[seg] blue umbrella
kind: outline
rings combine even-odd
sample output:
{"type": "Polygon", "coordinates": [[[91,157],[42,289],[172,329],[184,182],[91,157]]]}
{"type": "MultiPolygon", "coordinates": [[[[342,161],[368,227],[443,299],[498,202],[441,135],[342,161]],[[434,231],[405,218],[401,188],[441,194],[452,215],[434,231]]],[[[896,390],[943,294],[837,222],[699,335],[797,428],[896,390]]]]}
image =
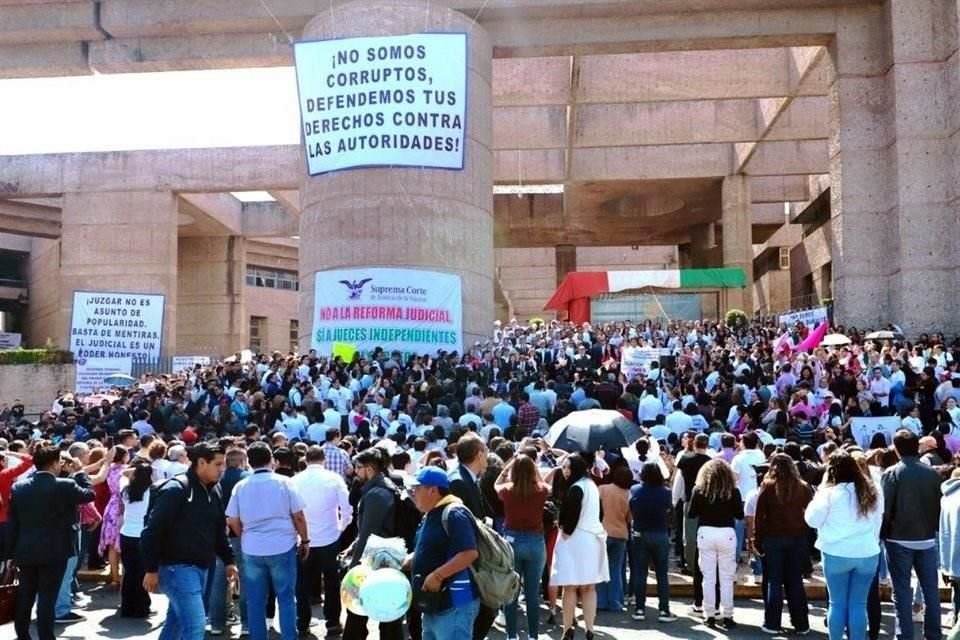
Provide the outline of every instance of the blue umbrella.
{"type": "Polygon", "coordinates": [[[128,387],[136,383],[136,379],[128,375],[120,373],[114,373],[104,379],[104,384],[115,387],[119,387],[123,388],[128,387]]]}

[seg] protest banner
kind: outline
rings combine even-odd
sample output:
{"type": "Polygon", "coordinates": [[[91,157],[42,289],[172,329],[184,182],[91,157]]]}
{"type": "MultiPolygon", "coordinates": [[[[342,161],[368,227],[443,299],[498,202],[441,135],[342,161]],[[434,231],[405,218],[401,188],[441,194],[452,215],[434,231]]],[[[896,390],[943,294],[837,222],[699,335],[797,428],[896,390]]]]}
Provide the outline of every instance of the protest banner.
{"type": "Polygon", "coordinates": [[[811,329],[812,329],[824,322],[828,321],[829,311],[827,307],[819,307],[787,313],[778,316],[778,323],[792,328],[797,322],[801,322],[811,329]]]}
{"type": "Polygon", "coordinates": [[[76,359],[76,372],[75,393],[91,394],[95,388],[105,392],[109,385],[105,384],[104,380],[111,375],[119,373],[130,375],[132,368],[132,359],[128,356],[123,357],[97,358],[86,358],[82,357],[76,359]]]}
{"type": "Polygon", "coordinates": [[[70,339],[70,350],[76,358],[119,358],[128,357],[135,362],[149,362],[159,360],[161,353],[165,296],[161,294],[148,294],[74,291],[70,339]]]}
{"type": "Polygon", "coordinates": [[[378,345],[388,352],[398,350],[404,354],[433,355],[440,351],[462,351],[462,282],[458,275],[416,269],[392,268],[355,268],[317,272],[315,279],[315,296],[311,345],[319,354],[332,355],[335,343],[347,343],[365,355],[378,345]]]}
{"type": "Polygon", "coordinates": [[[633,379],[636,375],[647,375],[651,363],[655,361],[659,362],[662,349],[650,347],[627,347],[621,350],[621,369],[628,381],[633,379]]]}
{"type": "Polygon", "coordinates": [[[343,362],[348,363],[352,361],[354,355],[357,351],[356,345],[338,342],[334,342],[332,349],[332,356],[335,357],[339,356],[343,362]]]}
{"type": "Polygon", "coordinates": [[[300,115],[308,172],[312,176],[348,168],[381,166],[409,166],[446,169],[463,169],[466,123],[466,33],[431,33],[384,37],[369,37],[299,42],[294,44],[294,60],[299,93],[300,115]]]}
{"type": "Polygon", "coordinates": [[[866,451],[874,434],[881,431],[885,436],[887,445],[892,443],[893,436],[897,430],[901,428],[901,419],[897,416],[888,416],[884,417],[857,417],[851,418],[851,432],[858,445],[866,451]]]}
{"type": "Polygon", "coordinates": [[[172,359],[172,370],[174,373],[178,373],[186,369],[192,370],[198,363],[202,366],[209,366],[211,362],[210,356],[174,356],[172,359]]]}
{"type": "Polygon", "coordinates": [[[19,348],[22,342],[22,334],[9,332],[0,332],[0,350],[7,350],[19,348]]]}

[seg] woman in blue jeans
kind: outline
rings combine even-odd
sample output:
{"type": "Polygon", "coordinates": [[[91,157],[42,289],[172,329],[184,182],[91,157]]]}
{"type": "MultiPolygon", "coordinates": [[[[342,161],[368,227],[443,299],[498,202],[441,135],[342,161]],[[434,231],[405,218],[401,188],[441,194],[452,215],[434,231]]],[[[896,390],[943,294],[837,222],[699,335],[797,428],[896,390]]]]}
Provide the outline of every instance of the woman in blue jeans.
{"type": "Polygon", "coordinates": [[[607,535],[606,543],[610,577],[609,581],[597,585],[597,609],[618,612],[624,610],[625,590],[625,571],[626,549],[629,538],[629,530],[631,519],[629,508],[629,491],[633,483],[633,475],[628,466],[624,465],[612,467],[610,474],[611,483],[599,487],[603,527],[607,535]]]}
{"type": "Polygon", "coordinates": [[[818,530],[816,545],[823,555],[823,568],[829,594],[829,608],[827,618],[830,640],[843,640],[845,632],[850,640],[864,640],[867,633],[867,603],[868,591],[877,570],[880,552],[879,535],[883,512],[882,495],[871,478],[863,473],[854,459],[845,450],[837,450],[830,456],[821,486],[806,509],[805,518],[808,525],[818,530]]]}
{"type": "Polygon", "coordinates": [[[632,561],[631,574],[636,577],[634,581],[636,606],[632,618],[636,620],[645,620],[646,585],[649,562],[653,561],[657,583],[659,622],[672,622],[677,618],[670,613],[668,567],[669,545],[668,517],[672,506],[671,493],[664,485],[664,479],[658,464],[654,462],[646,462],[640,470],[640,483],[631,488],[629,503],[632,519],[631,535],[632,541],[632,561]]]}
{"type": "MultiPolygon", "coordinates": [[[[528,637],[532,640],[536,640],[539,634],[540,582],[546,561],[546,550],[543,526],[543,510],[551,489],[540,478],[535,462],[527,455],[519,454],[511,458],[497,479],[494,486],[504,507],[504,537],[513,546],[515,569],[522,579],[525,597],[528,637]]],[[[505,606],[506,629],[508,640],[517,640],[518,599],[505,606]]]]}

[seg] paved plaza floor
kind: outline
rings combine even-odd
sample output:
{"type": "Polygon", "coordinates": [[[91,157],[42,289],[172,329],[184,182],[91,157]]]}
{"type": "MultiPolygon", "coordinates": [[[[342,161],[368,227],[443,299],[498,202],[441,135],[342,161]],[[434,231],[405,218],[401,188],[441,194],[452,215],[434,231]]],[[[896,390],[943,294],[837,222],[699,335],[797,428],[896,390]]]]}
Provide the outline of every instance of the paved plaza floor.
{"type": "MultiPolygon", "coordinates": [[[[627,613],[619,614],[601,612],[595,632],[598,639],[635,640],[666,640],[670,638],[682,638],[694,640],[710,640],[714,638],[754,639],[768,637],[778,638],[800,637],[788,632],[780,636],[768,636],[760,631],[763,611],[760,601],[748,599],[737,599],[735,617],[739,626],[731,632],[709,629],[699,619],[688,616],[689,598],[672,601],[672,611],[679,616],[675,623],[661,624],[655,621],[656,610],[652,608],[653,600],[648,600],[647,622],[633,622],[627,613]]],[[[87,618],[81,623],[57,626],[58,638],[65,640],[82,640],[98,638],[156,640],[159,636],[166,608],[166,599],[162,596],[153,596],[153,607],[157,613],[146,621],[124,619],[117,616],[118,592],[99,586],[88,586],[89,602],[77,610],[87,618]]],[[[806,638],[825,640],[827,636],[824,627],[825,601],[811,601],[811,632],[806,638]]],[[[883,638],[892,638],[894,623],[892,607],[886,602],[883,606],[883,638]]],[[[12,624],[0,626],[0,639],[14,639],[12,624]]],[[[490,640],[503,640],[505,635],[499,623],[489,635],[490,640]]],[[[562,634],[559,628],[549,627],[545,629],[547,638],[556,639],[562,634]]],[[[314,638],[324,638],[323,622],[312,628],[314,638]]],[[[232,635],[224,635],[220,638],[238,637],[240,629],[237,624],[231,630],[232,635]]],[[[948,624],[950,618],[948,608],[943,607],[943,624],[948,624]]],[[[314,607],[314,614],[318,620],[322,615],[320,605],[314,607]]],[[[371,625],[371,640],[378,638],[375,625],[371,625]]],[[[923,638],[919,623],[914,637],[923,638]]],[[[790,625],[785,611],[784,626],[790,625]]],[[[581,630],[576,637],[583,638],[581,621],[581,630]]],[[[280,634],[271,634],[276,639],[280,634]]],[[[521,640],[527,637],[521,633],[521,640]]]]}

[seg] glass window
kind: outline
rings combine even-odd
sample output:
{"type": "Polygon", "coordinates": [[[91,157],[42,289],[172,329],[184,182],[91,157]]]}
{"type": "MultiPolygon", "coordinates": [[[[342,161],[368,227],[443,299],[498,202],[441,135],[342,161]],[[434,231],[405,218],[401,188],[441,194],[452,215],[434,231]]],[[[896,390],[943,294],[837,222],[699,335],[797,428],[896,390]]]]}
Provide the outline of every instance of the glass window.
{"type": "Polygon", "coordinates": [[[258,352],[262,351],[262,341],[264,337],[265,329],[266,317],[256,316],[250,316],[249,333],[249,347],[251,351],[258,352]]]}
{"type": "Polygon", "coordinates": [[[248,266],[247,269],[246,281],[247,285],[260,287],[294,291],[299,291],[299,284],[298,280],[299,276],[298,272],[252,266],[248,266]]]}
{"type": "Polygon", "coordinates": [[[298,320],[292,319],[289,322],[289,335],[290,351],[298,351],[299,331],[299,325],[298,320]]]}

